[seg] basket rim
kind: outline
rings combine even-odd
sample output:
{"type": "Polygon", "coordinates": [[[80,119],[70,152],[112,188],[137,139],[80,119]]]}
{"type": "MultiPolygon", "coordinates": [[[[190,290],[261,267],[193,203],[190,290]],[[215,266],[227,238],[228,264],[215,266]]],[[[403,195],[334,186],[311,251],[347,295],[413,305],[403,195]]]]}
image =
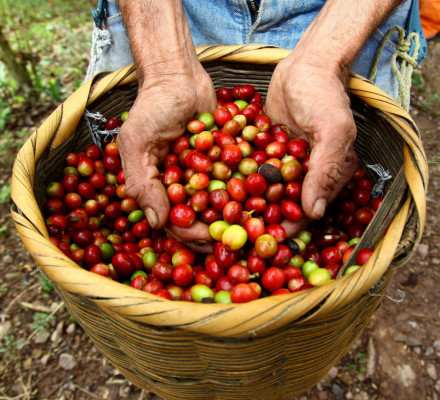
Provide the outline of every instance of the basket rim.
{"type": "MultiPolygon", "coordinates": [[[[11,211],[18,231],[25,245],[48,277],[64,290],[93,300],[100,307],[122,314],[130,320],[157,326],[168,326],[221,337],[239,337],[267,333],[296,320],[315,308],[320,307],[309,319],[343,306],[365,294],[385,273],[397,247],[407,219],[411,201],[415,202],[419,215],[419,241],[423,230],[426,205],[426,189],[428,181],[428,172],[426,159],[416,126],[410,115],[390,97],[366,79],[351,73],[348,84],[349,90],[367,104],[377,109],[393,124],[404,140],[404,159],[405,173],[412,195],[396,215],[387,233],[377,245],[372,257],[362,269],[321,286],[302,292],[262,298],[244,304],[202,304],[179,301],[169,301],[148,293],[136,290],[83,269],[58,250],[49,240],[42,215],[34,198],[32,201],[34,165],[49,143],[56,148],[74,131],[86,107],[113,88],[137,82],[135,67],[130,65],[112,73],[95,76],[78,89],[48,117],[42,126],[33,133],[20,150],[14,165],[11,188],[11,197],[19,211],[11,211]],[[99,295],[95,290],[99,286],[99,295]]],[[[289,50],[263,45],[246,45],[242,46],[208,46],[197,49],[201,62],[217,61],[253,63],[276,64],[289,54],[289,50]]]]}

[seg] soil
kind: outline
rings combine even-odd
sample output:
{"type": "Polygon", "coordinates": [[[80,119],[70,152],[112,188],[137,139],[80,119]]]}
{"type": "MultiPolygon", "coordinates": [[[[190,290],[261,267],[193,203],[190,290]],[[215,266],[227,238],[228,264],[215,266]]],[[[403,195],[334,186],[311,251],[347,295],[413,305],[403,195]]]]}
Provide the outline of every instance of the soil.
{"type": "MultiPolygon", "coordinates": [[[[106,361],[77,323],[72,319],[55,291],[50,289],[22,244],[10,218],[10,201],[6,200],[0,208],[0,399],[63,399],[67,400],[112,399],[160,399],[156,395],[141,390],[129,382],[111,365],[106,361]]],[[[440,270],[440,248],[437,242],[440,237],[440,207],[438,201],[440,190],[440,166],[434,162],[430,166],[430,182],[427,199],[428,211],[425,231],[421,242],[410,261],[397,270],[380,308],[370,321],[361,337],[349,352],[336,364],[316,387],[292,400],[320,399],[395,400],[429,399],[436,400],[440,398],[440,322],[438,305],[440,301],[438,286],[440,270]]],[[[428,57],[417,71],[419,79],[413,87],[411,113],[421,133],[428,160],[434,160],[440,156],[439,134],[440,100],[440,39],[429,41],[428,57]]],[[[23,118],[12,128],[13,135],[8,144],[8,154],[15,154],[23,140],[18,133],[25,128],[38,126],[52,109],[46,107],[35,110],[23,110],[23,118]]],[[[9,185],[13,159],[4,155],[0,159],[0,187],[9,185]]]]}

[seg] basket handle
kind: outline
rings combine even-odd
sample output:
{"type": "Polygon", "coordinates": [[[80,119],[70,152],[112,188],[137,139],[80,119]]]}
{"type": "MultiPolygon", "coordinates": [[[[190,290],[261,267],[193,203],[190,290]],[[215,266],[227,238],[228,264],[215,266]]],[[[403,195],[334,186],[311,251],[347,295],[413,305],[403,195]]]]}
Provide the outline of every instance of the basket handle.
{"type": "Polygon", "coordinates": [[[405,176],[417,209],[420,229],[419,230],[415,245],[419,243],[424,229],[426,214],[426,192],[429,180],[429,174],[427,158],[420,138],[420,134],[415,123],[409,114],[386,93],[366,79],[352,73],[348,83],[348,87],[351,93],[359,98],[366,104],[383,112],[385,118],[396,130],[400,135],[404,141],[403,152],[404,150],[404,166],[405,176]]]}

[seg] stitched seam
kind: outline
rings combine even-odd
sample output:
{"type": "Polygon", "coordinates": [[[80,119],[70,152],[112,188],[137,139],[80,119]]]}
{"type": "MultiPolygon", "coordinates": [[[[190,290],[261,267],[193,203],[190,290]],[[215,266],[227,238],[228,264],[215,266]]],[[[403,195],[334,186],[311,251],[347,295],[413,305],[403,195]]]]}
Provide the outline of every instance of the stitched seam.
{"type": "MultiPolygon", "coordinates": [[[[242,22],[242,25],[244,28],[242,39],[244,41],[246,41],[246,35],[249,39],[249,34],[246,33],[249,29],[249,22],[252,21],[252,17],[246,0],[239,1],[238,6],[240,8],[241,8],[240,14],[240,18],[242,22]]],[[[245,43],[249,43],[248,41],[245,43]]]]}
{"type": "Polygon", "coordinates": [[[257,29],[261,21],[263,12],[264,12],[265,1],[263,0],[260,1],[259,11],[256,19],[254,24],[252,26],[248,35],[247,44],[251,43],[252,41],[252,37],[255,32],[257,29]]]}
{"type": "Polygon", "coordinates": [[[106,18],[106,25],[109,26],[114,26],[119,24],[123,24],[121,12],[106,18]]]}

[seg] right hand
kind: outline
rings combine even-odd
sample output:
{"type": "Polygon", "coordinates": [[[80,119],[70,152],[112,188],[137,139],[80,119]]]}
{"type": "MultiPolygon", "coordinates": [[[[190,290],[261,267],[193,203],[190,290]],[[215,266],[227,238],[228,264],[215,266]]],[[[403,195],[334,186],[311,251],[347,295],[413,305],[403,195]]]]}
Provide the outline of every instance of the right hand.
{"type": "Polygon", "coordinates": [[[291,55],[279,63],[275,70],[268,90],[266,106],[268,115],[276,122],[281,122],[289,127],[291,131],[295,136],[304,138],[310,142],[311,152],[308,172],[304,180],[301,199],[302,207],[306,216],[312,219],[320,219],[324,214],[326,206],[333,201],[352,175],[357,165],[357,159],[353,146],[356,135],[356,127],[350,105],[349,98],[345,90],[345,76],[341,77],[329,68],[318,67],[296,56],[295,49],[291,55]]]}
{"type": "MultiPolygon", "coordinates": [[[[165,188],[158,178],[159,174],[158,167],[168,153],[170,143],[179,137],[184,133],[187,123],[198,114],[204,112],[214,112],[217,104],[215,92],[211,79],[197,59],[190,68],[182,72],[171,74],[164,73],[159,76],[151,77],[146,73],[139,88],[139,92],[135,102],[120,130],[117,141],[120,152],[125,178],[127,195],[137,201],[144,212],[152,229],[163,228],[167,222],[170,211],[170,205],[165,188]]],[[[189,234],[181,240],[197,240],[211,240],[208,229],[203,229],[199,232],[192,232],[189,228],[189,234]]]]}

